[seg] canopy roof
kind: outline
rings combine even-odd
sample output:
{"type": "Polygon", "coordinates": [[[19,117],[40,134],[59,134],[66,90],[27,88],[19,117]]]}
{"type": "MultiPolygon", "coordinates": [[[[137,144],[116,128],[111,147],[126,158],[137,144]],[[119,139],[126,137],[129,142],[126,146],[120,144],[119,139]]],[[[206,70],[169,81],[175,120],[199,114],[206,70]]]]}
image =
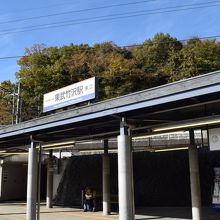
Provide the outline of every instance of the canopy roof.
{"type": "Polygon", "coordinates": [[[5,127],[0,129],[0,149],[22,146],[30,144],[30,136],[32,135],[34,139],[45,142],[54,142],[66,140],[73,140],[77,141],[81,140],[102,139],[110,137],[114,137],[119,134],[119,130],[121,118],[125,118],[127,123],[132,129],[132,135],[151,134],[157,130],[156,128],[166,127],[174,124],[175,126],[166,130],[183,130],[176,125],[182,124],[185,124],[184,130],[192,127],[192,122],[194,123],[193,127],[202,128],[207,128],[207,126],[217,126],[220,122],[220,71],[216,71],[211,73],[188,79],[141,91],[124,96],[77,108],[53,114],[47,116],[5,127]]]}

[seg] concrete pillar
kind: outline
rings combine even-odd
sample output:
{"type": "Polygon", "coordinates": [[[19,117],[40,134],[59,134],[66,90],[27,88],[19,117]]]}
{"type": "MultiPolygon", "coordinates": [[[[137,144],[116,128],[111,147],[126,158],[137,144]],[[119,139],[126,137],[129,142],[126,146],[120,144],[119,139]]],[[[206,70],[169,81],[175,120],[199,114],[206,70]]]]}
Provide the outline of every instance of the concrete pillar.
{"type": "Polygon", "coordinates": [[[49,152],[49,157],[47,167],[47,190],[46,207],[48,208],[52,208],[53,206],[52,202],[53,198],[53,157],[52,159],[53,155],[53,151],[51,149],[49,152]]]}
{"type": "Polygon", "coordinates": [[[111,208],[110,197],[110,160],[108,152],[108,140],[104,140],[104,154],[102,160],[103,158],[103,214],[105,215],[109,215],[110,213],[111,208]]]}
{"type": "Polygon", "coordinates": [[[132,154],[130,136],[128,136],[128,128],[123,124],[125,123],[121,122],[120,129],[120,134],[118,137],[118,177],[119,199],[119,220],[133,220],[135,219],[134,214],[134,204],[133,183],[133,167],[132,154]]]}
{"type": "Polygon", "coordinates": [[[192,211],[192,219],[195,220],[200,220],[202,219],[201,212],[201,200],[200,183],[199,170],[198,151],[197,147],[195,144],[194,135],[194,131],[192,130],[190,130],[190,138],[189,157],[189,161],[190,177],[191,193],[192,211]]]}
{"type": "Polygon", "coordinates": [[[40,218],[40,213],[41,197],[41,161],[42,163],[41,159],[43,158],[41,158],[42,154],[41,156],[42,152],[42,147],[40,142],[38,145],[39,146],[38,150],[39,148],[38,153],[38,178],[37,191],[38,189],[37,194],[37,220],[41,219],[40,218]]]}
{"type": "Polygon", "coordinates": [[[36,211],[37,193],[37,156],[36,141],[35,143],[32,139],[31,145],[29,149],[28,162],[28,168],[27,187],[27,205],[26,220],[36,220],[36,211]]]}

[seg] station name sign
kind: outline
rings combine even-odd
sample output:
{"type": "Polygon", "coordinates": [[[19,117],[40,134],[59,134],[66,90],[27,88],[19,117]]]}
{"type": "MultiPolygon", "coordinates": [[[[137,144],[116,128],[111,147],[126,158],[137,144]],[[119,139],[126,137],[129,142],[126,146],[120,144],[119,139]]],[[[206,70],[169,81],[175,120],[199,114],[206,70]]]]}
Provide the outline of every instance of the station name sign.
{"type": "Polygon", "coordinates": [[[43,112],[47,112],[53,110],[68,106],[93,99],[96,98],[97,92],[97,77],[93,77],[71,85],[65,87],[46,94],[44,94],[43,108],[43,112]]]}

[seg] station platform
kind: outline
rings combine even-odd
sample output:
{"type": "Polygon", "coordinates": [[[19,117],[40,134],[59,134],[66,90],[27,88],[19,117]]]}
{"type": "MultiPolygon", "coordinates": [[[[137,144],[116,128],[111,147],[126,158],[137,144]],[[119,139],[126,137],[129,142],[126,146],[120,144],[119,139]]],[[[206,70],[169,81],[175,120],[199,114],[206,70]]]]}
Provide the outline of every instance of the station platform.
{"type": "MultiPolygon", "coordinates": [[[[40,220],[109,220],[118,219],[118,213],[113,213],[108,216],[104,216],[101,211],[95,212],[85,212],[81,209],[69,208],[59,207],[55,207],[51,209],[47,209],[43,204],[41,208],[40,220]]],[[[188,220],[192,219],[191,214],[191,207],[148,207],[146,208],[137,209],[135,217],[136,220],[161,220],[159,219],[166,220],[188,220]]],[[[15,203],[0,203],[0,220],[26,220],[26,207],[25,203],[19,203],[13,202],[15,203]]],[[[204,216],[204,220],[220,220],[220,212],[215,211],[211,208],[205,207],[203,209],[204,216]]]]}

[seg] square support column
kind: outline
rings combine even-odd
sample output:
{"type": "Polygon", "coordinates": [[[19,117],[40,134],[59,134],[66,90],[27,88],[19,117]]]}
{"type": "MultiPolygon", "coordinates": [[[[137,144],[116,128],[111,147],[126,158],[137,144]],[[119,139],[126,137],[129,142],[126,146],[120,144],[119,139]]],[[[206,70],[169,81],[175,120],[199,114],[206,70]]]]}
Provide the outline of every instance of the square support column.
{"type": "Polygon", "coordinates": [[[36,141],[35,143],[32,139],[29,149],[28,162],[28,168],[27,187],[27,203],[26,220],[36,220],[36,212],[37,194],[37,158],[38,156],[36,146],[36,141]]]}
{"type": "Polygon", "coordinates": [[[197,147],[195,143],[194,136],[194,130],[191,130],[189,131],[190,135],[190,139],[189,156],[189,160],[190,178],[191,193],[192,211],[192,220],[202,220],[201,211],[201,198],[200,183],[199,168],[198,151],[197,147]]]}
{"type": "Polygon", "coordinates": [[[124,122],[121,122],[120,127],[120,134],[118,137],[118,177],[119,199],[119,220],[133,220],[135,219],[134,214],[134,203],[133,182],[133,169],[132,152],[130,136],[128,136],[128,127],[125,126],[124,122]]]}

